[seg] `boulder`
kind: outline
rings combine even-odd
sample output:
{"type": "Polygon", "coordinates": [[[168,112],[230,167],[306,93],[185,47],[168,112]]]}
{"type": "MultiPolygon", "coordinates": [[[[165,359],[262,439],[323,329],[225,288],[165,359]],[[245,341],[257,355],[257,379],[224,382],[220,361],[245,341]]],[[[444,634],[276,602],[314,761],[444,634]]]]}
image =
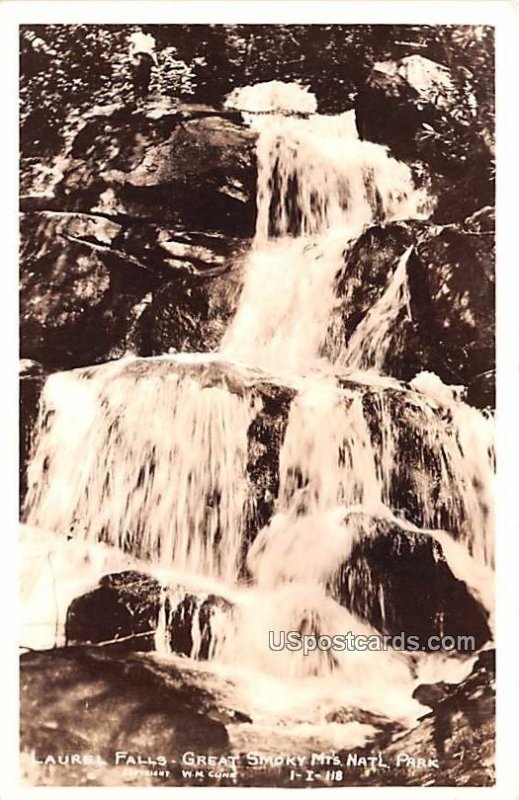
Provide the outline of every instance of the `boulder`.
{"type": "Polygon", "coordinates": [[[427,640],[432,636],[474,637],[468,652],[479,649],[491,636],[486,612],[468,590],[466,585],[455,577],[445,559],[441,545],[430,536],[405,530],[380,518],[374,522],[370,519],[366,525],[366,535],[355,543],[350,556],[339,572],[337,589],[341,603],[382,632],[394,636],[403,633],[407,636],[418,636],[421,650],[433,650],[437,643],[433,640],[432,647],[427,640]]]}
{"type": "Polygon", "coordinates": [[[213,595],[203,596],[189,593],[182,600],[176,607],[171,608],[168,621],[169,633],[169,641],[172,651],[201,660],[206,660],[210,658],[218,644],[218,638],[221,628],[218,623],[224,617],[229,617],[232,613],[232,606],[225,598],[213,595]]]}
{"type": "Polygon", "coordinates": [[[417,177],[426,173],[428,177],[425,181],[436,200],[435,219],[440,222],[460,221],[483,205],[494,204],[493,158],[492,145],[486,136],[479,134],[474,123],[474,98],[462,79],[443,65],[416,54],[399,59],[376,63],[357,95],[355,107],[358,130],[361,138],[389,146],[395,157],[413,164],[417,177]]]}
{"type": "MultiPolygon", "coordinates": [[[[140,355],[146,356],[166,353],[195,352],[212,352],[218,349],[231,319],[235,312],[242,286],[241,247],[237,242],[233,251],[231,242],[227,240],[225,247],[227,255],[226,261],[211,268],[194,272],[179,274],[178,278],[163,283],[151,292],[150,300],[135,326],[132,336],[134,350],[140,355]]],[[[212,258],[219,258],[212,249],[212,258]]]]}
{"type": "Polygon", "coordinates": [[[240,122],[239,115],[220,112],[214,109],[184,106],[164,110],[151,107],[133,108],[114,105],[93,110],[84,123],[71,137],[65,149],[48,168],[48,179],[37,173],[31,186],[33,163],[28,164],[22,179],[22,209],[44,208],[63,211],[93,212],[119,217],[123,216],[207,230],[221,230],[229,234],[250,236],[254,228],[255,170],[255,134],[240,122]]]}
{"type": "Polygon", "coordinates": [[[229,318],[234,312],[241,285],[241,257],[244,247],[242,242],[220,234],[172,229],[150,223],[117,222],[99,214],[45,211],[23,214],[21,220],[21,357],[39,360],[51,368],[68,368],[102,362],[131,352],[146,355],[156,355],[171,351],[213,351],[219,345],[229,318]]]}
{"type": "Polygon", "coordinates": [[[182,587],[165,588],[152,576],[133,570],[106,575],[100,580],[97,588],[73,600],[67,611],[65,631],[67,645],[106,643],[117,644],[117,651],[147,651],[155,649],[155,636],[163,614],[165,641],[172,651],[201,660],[207,660],[214,652],[219,631],[218,618],[232,613],[232,605],[224,598],[209,594],[192,594],[182,587]]]}
{"type": "MultiPolygon", "coordinates": [[[[339,355],[359,324],[386,291],[398,265],[399,260],[407,248],[428,235],[431,227],[427,222],[411,220],[410,221],[390,223],[383,226],[377,225],[369,227],[346,252],[343,267],[337,276],[335,292],[339,300],[338,308],[341,317],[339,355]]],[[[415,321],[408,318],[407,309],[403,306],[391,323],[391,346],[388,350],[383,368],[384,372],[404,380],[409,380],[428,363],[430,356],[425,343],[421,341],[415,321]]]]}
{"type": "Polygon", "coordinates": [[[67,368],[105,360],[120,354],[124,347],[125,336],[133,311],[157,280],[152,275],[128,261],[113,245],[121,229],[117,223],[98,216],[72,214],[32,213],[21,216],[21,357],[39,360],[50,368],[67,368]]]}
{"type": "Polygon", "coordinates": [[[248,542],[252,542],[259,530],[266,526],[274,514],[279,490],[280,454],[284,439],[291,405],[295,393],[292,389],[265,381],[258,383],[256,391],[261,404],[248,430],[249,441],[247,469],[249,479],[254,489],[254,500],[250,507],[246,523],[248,542]]]}
{"type": "MultiPolygon", "coordinates": [[[[184,751],[192,751],[215,755],[228,751],[229,741],[220,706],[207,689],[201,690],[173,665],[162,665],[141,654],[119,654],[111,648],[71,647],[23,654],[21,658],[21,752],[32,755],[31,777],[35,784],[58,785],[176,784],[182,782],[180,762],[184,751]],[[167,759],[168,777],[146,778],[125,775],[123,765],[116,766],[116,751],[155,760],[159,755],[167,759]],[[101,760],[97,767],[85,764],[67,766],[40,766],[34,760],[44,761],[48,754],[89,753],[101,760]]],[[[153,769],[153,764],[140,764],[141,769],[153,769]]]]}
{"type": "Polygon", "coordinates": [[[409,262],[408,269],[411,297],[411,313],[418,325],[421,338],[435,356],[431,368],[448,384],[462,384],[471,388],[471,399],[479,405],[495,405],[492,386],[481,387],[482,377],[491,375],[495,368],[495,308],[494,233],[492,219],[480,217],[470,218],[461,226],[446,226],[435,235],[419,243],[416,249],[417,258],[409,262]]]}
{"type": "MultiPolygon", "coordinates": [[[[414,697],[431,705],[432,711],[422,716],[419,725],[385,748],[384,755],[386,760],[394,763],[400,754],[406,754],[412,759],[432,759],[437,765],[430,764],[420,769],[409,769],[410,762],[399,761],[387,774],[387,785],[444,786],[492,786],[495,782],[495,650],[486,650],[481,653],[468,676],[458,684],[429,685],[417,687],[414,697]]],[[[367,785],[375,783],[372,776],[367,785]]]]}
{"type": "Polygon", "coordinates": [[[400,258],[410,245],[414,245],[406,265],[410,303],[401,307],[391,324],[391,344],[385,357],[382,372],[407,382],[421,371],[435,372],[445,384],[467,386],[467,400],[477,407],[494,406],[495,351],[495,291],[493,210],[485,207],[459,224],[439,226],[421,222],[392,223],[386,226],[369,228],[346,254],[344,267],[338,276],[336,289],[341,317],[342,348],[375,303],[389,287],[400,258]]]}
{"type": "Polygon", "coordinates": [[[89,643],[104,643],[119,639],[124,640],[126,650],[154,650],[154,641],[153,636],[158,624],[160,596],[160,582],[145,574],[131,570],[103,576],[97,588],[75,599],[68,607],[65,626],[65,636],[68,644],[89,643]]]}

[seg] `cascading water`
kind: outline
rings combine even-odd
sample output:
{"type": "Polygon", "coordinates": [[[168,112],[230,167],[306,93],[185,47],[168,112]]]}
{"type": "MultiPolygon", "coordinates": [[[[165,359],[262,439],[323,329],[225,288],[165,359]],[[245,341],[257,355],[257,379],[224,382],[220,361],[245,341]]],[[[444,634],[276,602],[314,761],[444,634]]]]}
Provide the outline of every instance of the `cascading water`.
{"type": "MultiPolygon", "coordinates": [[[[340,604],[331,590],[339,565],[347,561],[356,541],[376,534],[376,524],[359,525],[356,519],[392,519],[412,536],[424,533],[441,544],[452,570],[489,611],[488,568],[492,561],[492,422],[448,393],[438,397],[438,384],[420,375],[411,389],[378,375],[391,342],[391,321],[407,301],[406,264],[411,250],[404,251],[383,295],[364,318],[334,364],[326,358],[326,337],[336,303],[335,282],[344,264],[345,252],[368,224],[424,217],[428,200],[414,188],[409,168],[391,158],[383,147],[356,139],[352,116],[295,118],[284,113],[254,114],[278,109],[279,91],[269,94],[246,91],[241,99],[258,134],[258,209],[256,237],[247,261],[239,305],[217,355],[169,356],[145,360],[129,358],[99,367],[51,376],[43,393],[36,443],[29,471],[26,516],[28,524],[94,544],[100,541],[148,562],[150,569],[185,587],[190,582],[206,593],[217,591],[234,611],[218,611],[208,654],[215,668],[249,670],[255,681],[289,680],[297,714],[314,722],[323,720],[332,698],[399,716],[404,698],[410,699],[414,677],[404,656],[394,653],[297,656],[268,649],[268,630],[297,630],[310,633],[365,632],[372,629],[340,604]],[[288,386],[294,394],[279,454],[277,497],[270,522],[251,538],[249,521],[255,517],[250,432],[264,406],[251,387],[258,376],[268,383],[288,386]],[[311,678],[316,684],[304,684],[315,710],[303,702],[297,682],[311,678]],[[390,677],[396,693],[385,698],[382,683],[390,677]],[[409,487],[404,503],[399,487],[404,483],[409,487]]],[[[169,649],[166,630],[180,596],[164,590],[155,642],[159,652],[169,649]]],[[[201,656],[200,613],[193,615],[191,657],[201,656]]],[[[305,93],[298,114],[315,112],[310,94],[305,93]]],[[[277,710],[289,707],[277,697],[277,710]]]]}
{"type": "Polygon", "coordinates": [[[412,250],[411,246],[402,255],[395,271],[383,295],[372,307],[356,328],[349,341],[343,356],[337,358],[337,362],[351,369],[382,371],[389,351],[393,343],[394,329],[400,308],[409,308],[410,297],[407,279],[407,263],[412,250]]]}
{"type": "Polygon", "coordinates": [[[174,371],[166,360],[152,376],[135,364],[118,362],[93,371],[55,374],[47,381],[42,400],[40,444],[28,472],[30,524],[51,530],[73,532],[91,541],[102,541],[164,566],[174,566],[231,581],[235,580],[238,571],[248,494],[246,477],[247,431],[254,412],[246,399],[219,385],[204,385],[187,370],[174,371]],[[82,424],[69,424],[77,413],[82,424]]]}

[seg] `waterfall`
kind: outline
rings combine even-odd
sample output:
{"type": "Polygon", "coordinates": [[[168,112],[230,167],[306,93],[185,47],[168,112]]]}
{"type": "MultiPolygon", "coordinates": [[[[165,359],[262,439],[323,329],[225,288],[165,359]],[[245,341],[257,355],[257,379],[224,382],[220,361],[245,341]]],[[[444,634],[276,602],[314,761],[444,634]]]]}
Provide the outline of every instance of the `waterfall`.
{"type": "Polygon", "coordinates": [[[51,530],[72,532],[91,541],[99,540],[163,565],[173,565],[182,570],[192,570],[231,581],[236,578],[242,546],[242,534],[248,498],[246,473],[247,431],[254,412],[247,399],[220,385],[202,385],[198,379],[169,368],[171,362],[164,358],[154,374],[140,373],[138,362],[122,362],[96,370],[81,370],[75,373],[57,373],[48,380],[43,393],[40,417],[40,444],[28,471],[29,490],[27,502],[30,524],[51,530]]]}
{"type": "MultiPolygon", "coordinates": [[[[292,679],[340,675],[349,702],[389,710],[381,682],[389,680],[402,691],[396,706],[412,685],[411,667],[399,653],[339,655],[319,652],[308,657],[270,651],[267,643],[269,630],[297,630],[310,633],[369,632],[373,628],[342,606],[332,589],[339,569],[363,537],[377,537],[377,520],[391,521],[413,538],[422,535],[441,546],[453,573],[489,611],[488,571],[492,563],[492,420],[459,400],[434,377],[420,376],[408,387],[380,374],[392,343],[394,319],[408,306],[407,263],[411,248],[402,253],[380,299],[373,305],[334,361],[325,355],[327,334],[337,303],[335,286],[349,248],[368,225],[428,216],[428,199],[414,187],[410,168],[392,158],[384,147],[357,139],[352,113],[326,118],[316,114],[311,95],[300,88],[290,90],[299,117],[282,112],[283,90],[268,84],[268,91],[233,93],[230,104],[245,110],[258,135],[257,229],[246,263],[239,304],[218,353],[124,359],[107,365],[54,374],[47,380],[42,397],[35,445],[29,471],[25,516],[30,525],[93,544],[100,542],[147,562],[150,570],[186,575],[195,583],[210,580],[235,611],[230,615],[223,606],[215,615],[209,658],[219,664],[240,664],[257,673],[292,679]],[[263,403],[252,387],[259,378],[267,385],[288,387],[293,394],[276,459],[277,494],[269,522],[250,534],[258,497],[251,468],[251,430],[263,412],[263,403]]],[[[157,652],[169,651],[168,628],[174,611],[187,617],[181,594],[163,590],[156,640],[157,652]]],[[[200,606],[193,600],[191,658],[202,657],[200,606]]],[[[382,619],[387,599],[381,591],[379,599],[382,619]]]]}
{"type": "MultiPolygon", "coordinates": [[[[299,372],[309,368],[322,354],[333,310],[336,303],[335,280],[343,265],[348,247],[369,224],[412,218],[424,218],[430,205],[424,193],[415,189],[409,167],[391,158],[385,147],[358,140],[351,113],[328,119],[325,126],[320,117],[305,120],[274,114],[256,119],[253,124],[259,131],[257,153],[258,161],[257,220],[255,242],[246,264],[244,285],[237,313],[222,343],[222,351],[230,357],[269,368],[290,369],[299,372]]],[[[404,261],[397,269],[396,280],[403,282],[406,267],[404,261]]],[[[385,329],[381,327],[380,338],[384,337],[385,329]]],[[[392,314],[390,305],[385,316],[392,314]]]]}
{"type": "Polygon", "coordinates": [[[407,279],[407,263],[412,250],[410,246],[402,255],[384,293],[368,312],[356,328],[347,345],[344,355],[336,360],[351,369],[368,370],[372,369],[378,373],[382,372],[388,354],[394,342],[396,323],[401,309],[409,310],[410,297],[407,279]]]}

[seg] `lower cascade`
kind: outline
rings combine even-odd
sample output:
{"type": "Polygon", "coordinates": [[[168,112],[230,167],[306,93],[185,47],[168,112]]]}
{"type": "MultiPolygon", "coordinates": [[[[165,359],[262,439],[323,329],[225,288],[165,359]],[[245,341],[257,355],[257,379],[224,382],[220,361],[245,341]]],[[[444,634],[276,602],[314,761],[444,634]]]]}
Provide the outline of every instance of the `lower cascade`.
{"type": "MultiPolygon", "coordinates": [[[[254,113],[254,93],[247,92],[247,120],[258,136],[257,232],[245,259],[240,299],[217,352],[172,354],[141,359],[131,355],[102,365],[52,374],[44,385],[29,471],[23,519],[29,528],[45,530],[54,546],[51,569],[63,576],[74,561],[88,565],[53,598],[54,640],[46,646],[79,640],[72,612],[101,577],[120,571],[147,575],[146,594],[153,620],[153,647],[159,659],[188,658],[191,665],[234,678],[246,706],[264,723],[271,711],[289,722],[324,725],[331,707],[350,705],[401,720],[415,719],[423,708],[411,695],[423,677],[441,679],[469,672],[467,653],[441,657],[428,652],[313,650],[307,653],[272,647],[268,637],[290,632],[312,636],[463,633],[457,621],[463,611],[477,650],[492,637],[493,503],[493,433],[491,416],[468,405],[434,374],[422,372],[406,384],[385,373],[386,357],[398,333],[393,322],[410,313],[407,266],[414,247],[404,246],[381,294],[348,338],[341,326],[341,307],[348,299],[348,274],[343,274],[346,256],[368,226],[427,219],[432,204],[424,192],[415,188],[409,168],[391,157],[386,148],[357,138],[352,114],[328,118],[254,113]],[[392,563],[404,565],[402,582],[389,570],[392,563]],[[338,276],[346,283],[346,300],[337,296],[338,276]],[[432,606],[420,616],[423,596],[432,606]]],[[[49,574],[28,580],[31,612],[36,614],[50,583],[49,574]]],[[[107,582],[95,591],[114,589],[107,582]]]]}

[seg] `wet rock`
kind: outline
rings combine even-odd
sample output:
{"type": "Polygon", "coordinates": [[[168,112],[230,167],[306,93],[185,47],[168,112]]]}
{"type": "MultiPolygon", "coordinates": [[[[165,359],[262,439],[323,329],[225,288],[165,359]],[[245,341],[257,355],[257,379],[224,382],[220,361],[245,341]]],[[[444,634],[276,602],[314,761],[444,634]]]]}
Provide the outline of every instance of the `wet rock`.
{"type": "Polygon", "coordinates": [[[155,649],[155,636],[159,623],[159,616],[163,613],[166,629],[164,634],[171,651],[201,660],[207,660],[214,652],[225,617],[232,615],[232,606],[225,598],[210,594],[194,594],[180,586],[171,588],[161,587],[160,582],[145,573],[129,570],[104,576],[95,589],[73,600],[67,611],[65,630],[67,644],[117,643],[118,651],[149,651],[155,649]]]}
{"type": "MultiPolygon", "coordinates": [[[[87,767],[42,769],[38,777],[52,786],[67,781],[67,774],[80,784],[109,785],[109,774],[116,783],[125,782],[120,768],[115,767],[117,750],[154,757],[161,755],[177,764],[186,750],[217,755],[227,750],[229,741],[225,726],[211,715],[220,713],[219,705],[209,693],[190,684],[186,676],[173,666],[164,666],[142,655],[119,655],[111,648],[73,648],[25,653],[21,658],[21,750],[27,753],[34,752],[37,759],[44,759],[48,755],[74,752],[95,754],[107,763],[98,770],[87,767]]],[[[180,769],[169,762],[170,783],[178,783],[180,769]]]]}
{"type": "Polygon", "coordinates": [[[421,704],[429,706],[434,709],[441,702],[455,689],[455,685],[448,684],[442,681],[434,684],[422,684],[417,687],[413,693],[413,697],[418,700],[421,704]]]}
{"type": "MultiPolygon", "coordinates": [[[[407,248],[429,234],[430,223],[414,220],[369,227],[345,254],[344,267],[337,275],[335,291],[339,301],[342,346],[349,340],[358,325],[386,290],[397,267],[399,260],[407,248]]],[[[393,339],[387,355],[385,371],[404,380],[410,380],[429,358],[424,345],[420,340],[415,322],[409,319],[404,307],[393,321],[393,339]]]]}
{"type": "Polygon", "coordinates": [[[346,337],[349,338],[358,324],[376,301],[383,293],[390,275],[394,272],[397,253],[403,253],[414,241],[412,228],[404,223],[394,223],[386,226],[373,226],[363,233],[346,254],[344,265],[336,280],[336,295],[344,301],[343,318],[346,337]]]}
{"type": "Polygon", "coordinates": [[[419,328],[420,336],[434,354],[432,369],[446,383],[472,386],[472,399],[477,400],[479,393],[482,403],[492,399],[491,374],[495,367],[495,305],[494,238],[492,229],[474,230],[460,226],[443,228],[438,234],[417,244],[417,259],[409,263],[408,267],[411,296],[411,313],[419,328]],[[488,379],[486,390],[478,389],[478,383],[484,376],[488,379]]]}
{"type": "Polygon", "coordinates": [[[105,576],[101,579],[97,588],[73,601],[67,611],[65,627],[66,640],[69,644],[110,642],[114,640],[125,640],[124,647],[128,650],[152,650],[154,646],[153,635],[157,627],[159,613],[160,593],[160,585],[158,581],[143,573],[130,570],[105,576]]]}
{"type": "Polygon", "coordinates": [[[353,706],[354,707],[342,707],[334,710],[328,713],[325,718],[326,722],[344,724],[355,722],[362,724],[372,725],[376,727],[381,727],[388,726],[393,728],[393,730],[403,730],[402,724],[389,719],[388,717],[353,706]]]}
{"type": "Polygon", "coordinates": [[[419,725],[386,748],[383,756],[396,767],[387,773],[388,785],[473,786],[492,786],[495,781],[495,674],[490,662],[495,651],[489,650],[482,654],[467,677],[458,684],[440,687],[433,700],[431,695],[437,685],[417,687],[418,694],[428,692],[428,697],[433,703],[433,710],[422,717],[419,725]],[[401,757],[403,753],[411,759],[421,758],[437,762],[435,766],[426,766],[420,769],[409,769],[410,760],[406,764],[401,757]]]}
{"type": "Polygon", "coordinates": [[[124,339],[132,309],[146,294],[154,283],[153,276],[129,263],[120,253],[111,251],[111,244],[121,229],[115,222],[85,215],[25,214],[21,222],[21,352],[23,357],[37,360],[54,369],[72,367],[109,359],[124,339]]]}
{"type": "MultiPolygon", "coordinates": [[[[268,523],[273,513],[279,485],[279,456],[285,433],[290,406],[295,393],[294,389],[268,381],[260,374],[245,375],[224,360],[188,361],[177,362],[166,358],[157,360],[137,359],[126,362],[122,375],[156,381],[157,391],[162,391],[162,381],[167,382],[178,373],[195,378],[204,386],[218,386],[240,395],[247,395],[254,408],[254,413],[247,433],[248,443],[246,467],[249,496],[246,506],[245,533],[246,542],[251,542],[258,530],[268,523]]],[[[24,442],[29,443],[33,437],[38,405],[44,382],[44,378],[26,379],[23,401],[24,442]]],[[[97,367],[83,369],[80,374],[87,380],[95,376],[97,367]]],[[[21,463],[21,467],[25,474],[29,450],[26,444],[21,463]]],[[[25,482],[22,487],[23,497],[27,488],[25,482]]]]}
{"type": "Polygon", "coordinates": [[[97,214],[40,212],[22,215],[21,232],[21,356],[39,360],[53,368],[69,368],[116,358],[129,352],[145,355],[154,355],[172,351],[211,351],[219,345],[230,317],[234,313],[241,286],[241,260],[244,244],[221,234],[171,229],[151,224],[133,224],[126,220],[117,222],[97,214]]]}
{"type": "Polygon", "coordinates": [[[486,207],[457,225],[439,226],[419,222],[393,223],[383,227],[374,226],[365,232],[346,255],[344,268],[338,276],[336,292],[341,301],[341,335],[343,343],[347,341],[373,305],[387,290],[400,258],[408,247],[415,244],[407,262],[407,274],[410,298],[409,307],[403,306],[393,321],[390,332],[391,340],[382,370],[387,374],[407,382],[421,371],[435,372],[445,384],[466,386],[469,403],[481,407],[494,406],[495,351],[495,296],[493,210],[486,207]]]}
{"type": "Polygon", "coordinates": [[[476,661],[473,671],[478,670],[484,670],[490,675],[495,676],[496,666],[496,652],[494,648],[490,648],[480,652],[476,661]]]}
{"type": "Polygon", "coordinates": [[[258,531],[267,525],[274,513],[279,487],[279,461],[281,448],[284,440],[290,407],[295,393],[290,389],[265,382],[256,386],[256,397],[262,403],[248,430],[248,454],[247,471],[251,484],[254,488],[254,502],[250,505],[247,520],[247,538],[250,543],[258,531]]]}
{"type": "Polygon", "coordinates": [[[232,605],[224,598],[213,595],[204,597],[192,594],[186,594],[182,601],[170,611],[168,622],[170,647],[173,651],[202,660],[207,660],[213,654],[218,643],[218,636],[221,631],[221,623],[224,618],[229,618],[232,613],[232,605]]]}
{"type": "Polygon", "coordinates": [[[454,648],[470,652],[479,648],[491,638],[486,612],[470,593],[465,584],[454,576],[445,559],[441,545],[426,534],[408,532],[383,520],[368,520],[366,524],[366,535],[354,544],[350,557],[340,570],[337,587],[342,603],[380,631],[395,636],[401,633],[418,638],[419,650],[434,650],[438,641],[428,642],[430,636],[451,636],[457,638],[454,648]],[[474,637],[463,641],[463,647],[458,637],[474,637]]]}
{"type": "Polygon", "coordinates": [[[353,706],[351,707],[342,707],[329,712],[326,716],[326,722],[330,723],[347,724],[356,723],[362,725],[369,725],[376,729],[376,733],[372,735],[376,740],[378,750],[380,750],[396,736],[406,730],[405,725],[396,720],[391,719],[387,717],[358,707],[353,706]]]}
{"type": "Polygon", "coordinates": [[[21,348],[23,357],[39,360],[55,370],[111,360],[129,352],[145,355],[184,350],[214,350],[220,342],[228,319],[234,310],[240,271],[230,269],[243,246],[239,238],[253,234],[255,217],[255,135],[240,122],[239,115],[196,106],[124,108],[114,105],[88,113],[61,153],[43,163],[25,160],[22,178],[21,259],[21,348]],[[219,277],[229,271],[229,280],[219,277]]]}
{"type": "Polygon", "coordinates": [[[235,312],[242,286],[241,245],[237,244],[235,250],[227,240],[227,253],[224,264],[218,264],[215,268],[190,274],[180,273],[177,279],[162,283],[152,292],[149,304],[137,323],[134,336],[135,348],[139,355],[159,355],[166,352],[210,352],[218,349],[230,321],[235,312]]]}

